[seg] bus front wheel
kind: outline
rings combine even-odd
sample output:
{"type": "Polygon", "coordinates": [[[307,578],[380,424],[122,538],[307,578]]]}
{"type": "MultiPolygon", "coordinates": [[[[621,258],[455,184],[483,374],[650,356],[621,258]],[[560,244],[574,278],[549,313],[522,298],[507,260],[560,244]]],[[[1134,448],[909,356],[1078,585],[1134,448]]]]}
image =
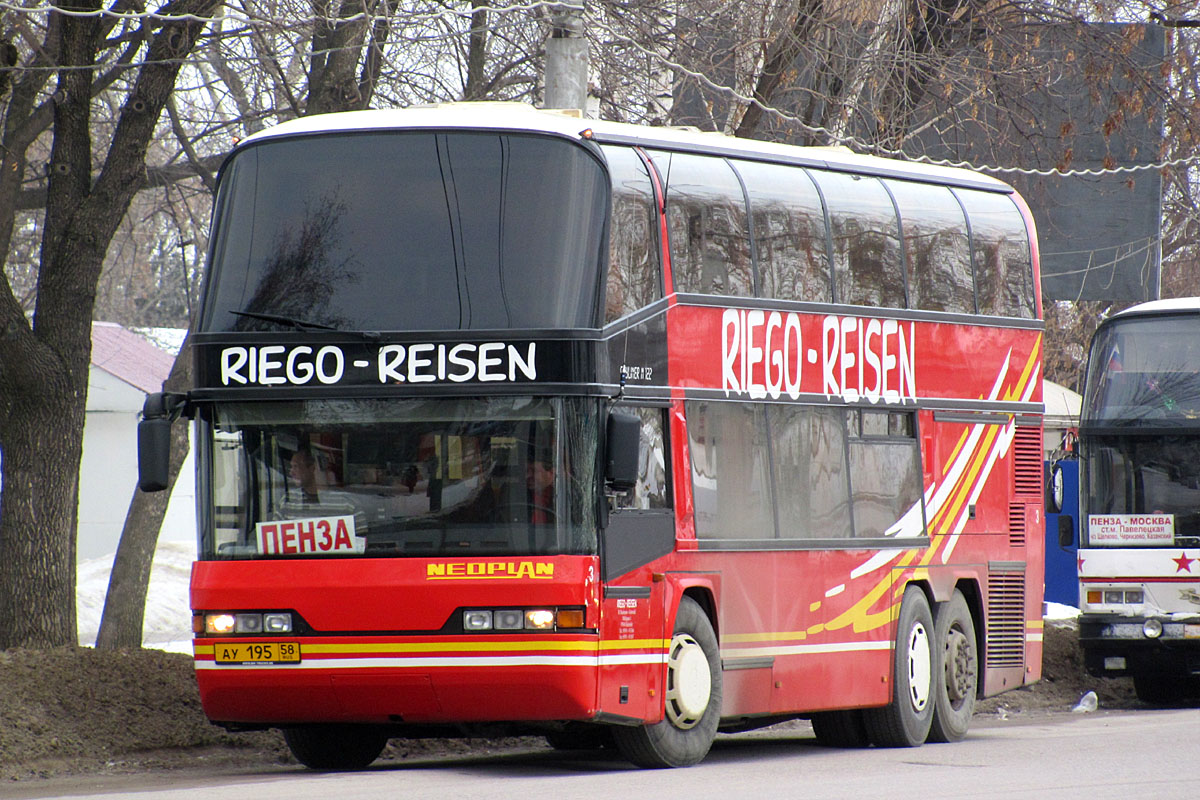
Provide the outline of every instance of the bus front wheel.
{"type": "Polygon", "coordinates": [[[931,610],[925,594],[919,587],[909,586],[904,593],[899,616],[892,674],[893,696],[888,706],[863,710],[868,736],[875,745],[883,747],[913,747],[922,744],[929,734],[933,716],[933,665],[939,662],[933,651],[934,630],[931,610]]]}
{"type": "Polygon", "coordinates": [[[313,770],[358,770],[367,767],[381,754],[389,738],[382,729],[367,725],[313,725],[283,729],[284,739],[294,757],[303,765],[313,770]]]}
{"type": "Polygon", "coordinates": [[[722,697],[721,670],[717,638],[708,617],[694,600],[684,596],[679,606],[667,661],[667,682],[664,700],[664,719],[652,725],[613,728],[614,739],[623,756],[637,766],[652,768],[690,766],[702,760],[710,748],[719,722],[722,697]]]}

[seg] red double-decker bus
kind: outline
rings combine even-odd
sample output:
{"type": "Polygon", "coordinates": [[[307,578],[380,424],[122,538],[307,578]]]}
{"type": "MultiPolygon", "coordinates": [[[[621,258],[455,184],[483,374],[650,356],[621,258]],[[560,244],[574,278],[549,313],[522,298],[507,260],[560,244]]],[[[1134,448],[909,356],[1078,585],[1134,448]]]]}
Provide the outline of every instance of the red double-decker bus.
{"type": "Polygon", "coordinates": [[[186,395],[152,395],[140,430],[144,489],[163,485],[165,432],[180,413],[194,419],[198,463],[199,553],[191,583],[196,673],[205,714],[231,729],[280,727],[298,760],[315,768],[361,768],[377,757],[389,737],[535,731],[562,747],[613,742],[636,765],[681,766],[702,760],[716,734],[808,717],[823,744],[909,746],[964,737],[976,700],[1040,678],[1042,574],[1041,329],[1035,233],[1026,206],[1007,184],[970,172],[697,133],[593,122],[508,105],[465,105],[307,117],[249,137],[235,148],[219,176],[208,278],[193,342],[197,381],[186,395]]]}

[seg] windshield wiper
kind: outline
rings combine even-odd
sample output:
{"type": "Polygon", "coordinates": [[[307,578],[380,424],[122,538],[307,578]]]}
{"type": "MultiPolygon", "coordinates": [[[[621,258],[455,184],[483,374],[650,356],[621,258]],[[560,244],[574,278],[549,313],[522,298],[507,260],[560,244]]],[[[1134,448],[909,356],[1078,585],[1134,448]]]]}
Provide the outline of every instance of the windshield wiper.
{"type": "Polygon", "coordinates": [[[230,313],[240,317],[249,318],[289,326],[296,330],[303,331],[311,331],[315,330],[339,332],[356,336],[368,341],[377,341],[380,337],[379,332],[367,331],[346,331],[330,325],[300,319],[288,316],[269,313],[229,310],[230,313]]]}
{"type": "Polygon", "coordinates": [[[290,326],[298,330],[322,330],[337,331],[336,327],[320,323],[311,322],[287,316],[267,313],[230,310],[230,313],[240,317],[249,318],[290,326]]]}

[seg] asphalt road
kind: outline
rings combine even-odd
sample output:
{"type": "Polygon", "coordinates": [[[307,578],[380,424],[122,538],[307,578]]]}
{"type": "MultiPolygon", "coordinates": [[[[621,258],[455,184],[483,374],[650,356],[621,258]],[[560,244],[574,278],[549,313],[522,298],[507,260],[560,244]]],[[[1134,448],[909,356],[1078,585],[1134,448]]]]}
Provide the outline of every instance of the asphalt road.
{"type": "Polygon", "coordinates": [[[719,738],[708,758],[698,766],[680,770],[637,770],[613,755],[540,751],[535,753],[443,759],[380,766],[360,773],[318,774],[295,768],[266,767],[260,772],[213,775],[174,772],[25,782],[0,786],[0,798],[78,797],[83,798],[136,797],[140,800],[178,800],[201,797],[210,800],[366,800],[473,798],[535,800],[670,798],[867,800],[871,798],[918,798],[924,800],[971,798],[1042,798],[1092,800],[1144,798],[1193,800],[1200,795],[1200,709],[1080,714],[1063,713],[1015,721],[978,720],[965,742],[908,749],[837,750],[818,747],[806,725],[719,738]]]}

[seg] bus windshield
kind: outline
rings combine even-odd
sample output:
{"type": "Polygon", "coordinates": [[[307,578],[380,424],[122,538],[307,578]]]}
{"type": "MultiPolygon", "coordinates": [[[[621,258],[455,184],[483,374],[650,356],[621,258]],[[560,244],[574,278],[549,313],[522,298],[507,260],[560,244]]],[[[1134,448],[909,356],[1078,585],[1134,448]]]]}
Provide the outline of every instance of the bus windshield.
{"type": "Polygon", "coordinates": [[[1166,316],[1114,321],[1099,331],[1092,346],[1081,422],[1086,426],[1147,428],[1180,427],[1200,429],[1200,340],[1195,335],[1195,315],[1186,317],[1166,316]]]}
{"type": "Polygon", "coordinates": [[[209,520],[202,520],[202,558],[346,557],[587,554],[596,552],[596,453],[598,405],[596,400],[495,397],[427,400],[318,400],[218,405],[202,416],[208,452],[202,474],[209,520]]]}
{"type": "Polygon", "coordinates": [[[366,133],[269,139],[238,152],[227,165],[217,206],[210,283],[200,325],[204,331],[280,331],[264,314],[340,330],[467,330],[530,328],[589,328],[598,326],[603,232],[608,200],[607,180],[600,162],[579,145],[553,137],[470,131],[366,133]]]}

